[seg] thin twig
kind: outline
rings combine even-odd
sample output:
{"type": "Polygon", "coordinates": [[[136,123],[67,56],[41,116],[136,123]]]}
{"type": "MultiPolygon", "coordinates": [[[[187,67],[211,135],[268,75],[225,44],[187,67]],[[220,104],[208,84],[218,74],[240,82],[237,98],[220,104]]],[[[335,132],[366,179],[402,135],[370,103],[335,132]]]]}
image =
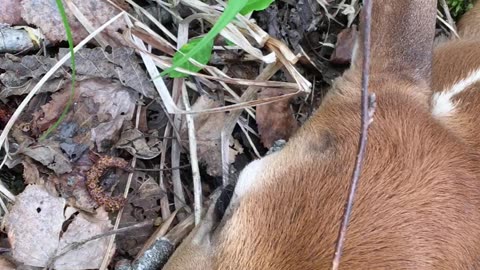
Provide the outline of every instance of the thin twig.
{"type": "MultiPolygon", "coordinates": [[[[202,214],[202,192],[200,172],[198,163],[197,152],[197,142],[195,132],[194,120],[192,115],[187,114],[186,118],[188,130],[189,142],[189,150],[191,162],[191,167],[193,183],[194,199],[194,207],[195,225],[198,225],[200,223],[202,214]]],[[[182,91],[182,96],[185,108],[187,111],[191,109],[187,91],[185,84],[183,84],[182,91]]]]}
{"type": "MultiPolygon", "coordinates": [[[[167,151],[167,144],[168,142],[165,138],[162,142],[160,162],[159,177],[159,182],[160,188],[166,192],[167,192],[165,176],[164,172],[163,174],[165,164],[167,151]]],[[[163,196],[160,203],[161,205],[161,210],[162,218],[166,219],[168,217],[172,214],[169,208],[169,203],[168,196],[163,196]]],[[[172,124],[168,123],[166,129],[165,127],[164,136],[169,136],[172,128],[172,124]]],[[[167,115],[169,114],[165,112],[166,116],[167,115]]]]}
{"type": "Polygon", "coordinates": [[[362,30],[364,35],[363,46],[362,73],[361,107],[361,128],[359,146],[349,192],[348,199],[345,209],[338,238],[337,240],[335,252],[332,264],[332,270],[338,270],[345,240],[348,226],[353,204],[355,194],[361,171],[367,143],[368,128],[372,120],[374,109],[374,104],[373,100],[374,96],[370,96],[368,92],[368,86],[370,62],[370,44],[371,24],[372,0],[364,0],[364,25],[362,30]]]}
{"type": "Polygon", "coordinates": [[[244,126],[244,125],[241,121],[237,121],[237,123],[246,137],[255,154],[258,157],[256,158],[261,158],[261,156],[255,145],[248,132],[244,126]]]}
{"type": "MultiPolygon", "coordinates": [[[[175,209],[180,209],[182,206],[182,202],[186,202],[185,194],[183,190],[183,184],[181,178],[181,174],[179,170],[173,170],[171,176],[173,187],[173,191],[178,197],[174,197],[174,201],[175,209]]],[[[171,167],[180,167],[181,150],[182,146],[181,141],[173,140],[171,147],[171,167]]],[[[179,105],[183,103],[181,99],[182,90],[183,78],[176,78],[173,83],[173,96],[175,103],[179,105]]],[[[182,123],[182,114],[176,114],[172,116],[174,120],[173,127],[175,129],[180,130],[182,123]]],[[[178,217],[182,219],[186,217],[184,213],[178,213],[178,217]]]]}

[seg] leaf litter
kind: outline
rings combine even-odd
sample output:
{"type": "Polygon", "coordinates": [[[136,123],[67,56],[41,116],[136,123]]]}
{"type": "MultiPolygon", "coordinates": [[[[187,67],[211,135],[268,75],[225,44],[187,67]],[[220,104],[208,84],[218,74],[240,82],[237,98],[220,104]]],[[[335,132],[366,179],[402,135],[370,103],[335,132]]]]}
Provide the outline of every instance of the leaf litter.
{"type": "MultiPolygon", "coordinates": [[[[98,47],[92,49],[84,48],[76,54],[76,67],[77,77],[79,81],[91,78],[97,78],[116,79],[122,84],[135,90],[146,97],[154,99],[157,95],[152,83],[142,69],[133,49],[125,47],[113,48],[110,53],[98,47]]],[[[40,78],[44,75],[51,69],[58,59],[69,53],[67,49],[61,48],[57,57],[32,56],[28,55],[21,58],[8,54],[4,56],[0,56],[0,68],[6,71],[0,75],[0,98],[4,99],[13,95],[23,95],[31,91],[40,78]]],[[[65,63],[62,69],[58,70],[42,88],[42,92],[55,92],[61,89],[69,83],[67,72],[70,68],[70,63],[65,63]]]]}
{"type": "MultiPolygon", "coordinates": [[[[5,217],[9,240],[12,247],[12,254],[14,259],[25,264],[38,267],[46,267],[51,259],[57,255],[67,244],[80,241],[87,238],[107,231],[112,227],[105,211],[100,211],[94,216],[90,217],[67,207],[65,199],[51,194],[41,185],[29,185],[22,193],[17,196],[16,201],[9,214],[5,217]],[[66,222],[70,222],[73,219],[66,229],[64,229],[66,222]]],[[[89,243],[58,258],[54,263],[55,269],[79,269],[98,268],[101,261],[98,255],[105,252],[107,246],[106,239],[99,239],[89,243]]]]}

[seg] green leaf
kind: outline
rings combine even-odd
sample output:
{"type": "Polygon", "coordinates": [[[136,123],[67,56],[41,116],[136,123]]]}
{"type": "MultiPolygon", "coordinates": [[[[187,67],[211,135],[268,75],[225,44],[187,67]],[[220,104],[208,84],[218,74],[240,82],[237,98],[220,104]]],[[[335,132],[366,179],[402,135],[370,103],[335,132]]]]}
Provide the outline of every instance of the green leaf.
{"type": "MultiPolygon", "coordinates": [[[[192,56],[193,59],[202,64],[207,64],[209,61],[211,56],[214,43],[212,39],[204,46],[199,49],[197,53],[192,56]]],[[[174,65],[181,61],[186,53],[187,54],[201,42],[202,38],[194,38],[189,42],[182,46],[182,48],[174,55],[173,60],[174,65]]],[[[187,61],[177,67],[180,67],[193,72],[197,72],[202,69],[187,61]]],[[[185,77],[188,75],[174,70],[170,73],[170,77],[177,78],[185,77]]]]}
{"type": "Polygon", "coordinates": [[[269,7],[274,1],[275,0],[249,0],[248,2],[240,12],[240,14],[245,15],[253,11],[260,11],[265,9],[269,7]]]}
{"type": "Polygon", "coordinates": [[[218,20],[207,34],[186,54],[169,68],[163,71],[159,76],[164,76],[173,72],[175,68],[179,67],[188,61],[188,59],[194,56],[200,51],[205,49],[205,46],[209,45],[214,39],[235,17],[243,8],[247,4],[247,0],[229,0],[222,14],[218,20]]]}

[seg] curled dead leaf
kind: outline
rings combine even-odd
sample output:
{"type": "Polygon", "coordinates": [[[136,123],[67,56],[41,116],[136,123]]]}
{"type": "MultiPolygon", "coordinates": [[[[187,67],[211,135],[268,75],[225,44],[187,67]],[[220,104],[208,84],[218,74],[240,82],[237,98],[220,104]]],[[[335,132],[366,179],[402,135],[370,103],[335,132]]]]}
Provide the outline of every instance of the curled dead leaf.
{"type": "Polygon", "coordinates": [[[64,174],[72,171],[72,166],[70,162],[63,154],[58,143],[53,141],[46,141],[27,147],[21,148],[18,153],[23,154],[39,162],[55,172],[58,175],[64,174]]]}
{"type": "MultiPolygon", "coordinates": [[[[258,128],[262,143],[266,148],[270,148],[274,143],[276,141],[281,139],[288,140],[293,133],[298,129],[298,124],[294,116],[294,113],[290,105],[290,99],[286,99],[263,105],[257,106],[256,111],[256,119],[258,128]]],[[[285,94],[282,89],[266,88],[259,93],[259,98],[264,98],[278,96],[285,94]]]]}
{"type": "Polygon", "coordinates": [[[44,180],[40,178],[40,174],[37,167],[36,166],[30,158],[27,157],[23,159],[22,164],[24,168],[23,173],[23,177],[26,184],[43,184],[44,180]]]}
{"type": "Polygon", "coordinates": [[[358,36],[358,32],[354,24],[351,28],[347,28],[341,31],[337,36],[337,40],[335,48],[330,58],[330,62],[337,64],[349,64],[351,61],[354,48],[358,36]]]}
{"type": "Polygon", "coordinates": [[[158,138],[158,131],[153,131],[153,133],[148,135],[149,140],[147,142],[147,137],[139,130],[134,128],[126,130],[122,133],[120,138],[116,144],[116,148],[125,150],[134,156],[138,158],[147,160],[152,159],[158,156],[161,152],[161,142],[158,138]]]}

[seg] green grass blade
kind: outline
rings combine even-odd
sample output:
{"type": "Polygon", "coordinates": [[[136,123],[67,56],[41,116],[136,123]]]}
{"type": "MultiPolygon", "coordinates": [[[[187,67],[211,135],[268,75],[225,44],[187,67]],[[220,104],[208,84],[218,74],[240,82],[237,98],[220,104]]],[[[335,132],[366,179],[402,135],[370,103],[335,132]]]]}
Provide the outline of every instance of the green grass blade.
{"type": "MultiPolygon", "coordinates": [[[[161,73],[160,76],[163,76],[171,73],[175,68],[179,67],[188,61],[193,55],[197,54],[200,50],[204,50],[207,45],[214,40],[214,39],[235,17],[243,8],[247,3],[248,0],[230,0],[227,5],[222,14],[218,20],[207,34],[207,35],[200,40],[192,50],[191,50],[175,63],[172,63],[172,66],[161,73]]],[[[182,54],[184,53],[178,52],[176,52],[182,54]]]]}
{"type": "MultiPolygon", "coordinates": [[[[191,57],[201,64],[207,64],[210,60],[214,44],[212,39],[206,46],[200,48],[199,52],[191,57]]],[[[186,54],[196,46],[203,38],[195,38],[186,44],[179,50],[183,54],[177,53],[173,56],[173,63],[180,61],[184,54],[186,54]]],[[[197,72],[203,68],[194,65],[188,61],[181,65],[180,67],[193,72],[197,72]]],[[[179,78],[188,76],[187,74],[173,70],[169,75],[173,78],[179,78]]]]}
{"type": "Polygon", "coordinates": [[[72,71],[71,90],[71,94],[69,99],[64,110],[60,116],[54,124],[50,127],[47,130],[40,138],[40,140],[45,139],[50,133],[54,131],[63,120],[66,116],[73,101],[74,94],[75,92],[76,70],[74,53],[73,38],[65,10],[63,4],[61,0],[55,0],[58,8],[65,28],[71,56],[71,67],[72,71]]]}

